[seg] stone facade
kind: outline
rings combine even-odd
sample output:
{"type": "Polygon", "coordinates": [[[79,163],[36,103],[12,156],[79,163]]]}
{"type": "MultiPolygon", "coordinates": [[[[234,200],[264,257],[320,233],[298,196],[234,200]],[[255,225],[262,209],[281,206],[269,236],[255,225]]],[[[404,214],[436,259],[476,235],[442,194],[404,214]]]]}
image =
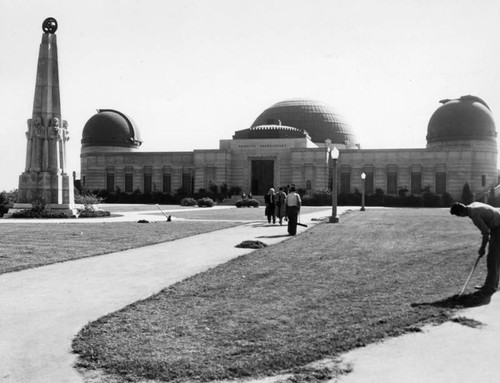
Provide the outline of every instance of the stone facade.
{"type": "MultiPolygon", "coordinates": [[[[337,140],[332,142],[313,142],[307,132],[293,127],[273,124],[253,126],[249,129],[236,132],[232,139],[220,141],[219,149],[184,152],[143,152],[110,146],[98,147],[88,146],[82,147],[81,162],[81,174],[83,187],[87,190],[107,189],[112,192],[118,188],[122,191],[159,192],[174,193],[179,189],[189,192],[225,184],[229,187],[240,187],[244,192],[262,195],[270,188],[293,184],[309,192],[330,189],[332,182],[332,171],[327,161],[328,146],[336,146],[340,151],[336,174],[338,191],[351,193],[363,187],[361,173],[366,173],[365,187],[368,195],[380,188],[385,194],[397,195],[401,189],[407,189],[409,194],[419,194],[426,187],[436,194],[449,193],[456,199],[460,199],[464,184],[468,183],[473,193],[477,195],[487,192],[498,184],[496,130],[489,125],[480,136],[474,129],[469,140],[463,128],[459,140],[445,135],[440,136],[433,126],[432,137],[425,149],[360,149],[360,144],[353,144],[355,138],[342,121],[341,132],[331,136],[337,140]]],[[[484,109],[478,98],[463,99],[463,103],[475,103],[484,109]]],[[[304,118],[304,114],[287,123],[299,125],[304,118]]],[[[329,133],[322,125],[322,138],[329,133]]],[[[266,117],[272,115],[272,111],[265,113],[266,117]]],[[[490,113],[481,109],[478,113],[490,113]]],[[[327,116],[332,121],[331,113],[327,116]]]]}

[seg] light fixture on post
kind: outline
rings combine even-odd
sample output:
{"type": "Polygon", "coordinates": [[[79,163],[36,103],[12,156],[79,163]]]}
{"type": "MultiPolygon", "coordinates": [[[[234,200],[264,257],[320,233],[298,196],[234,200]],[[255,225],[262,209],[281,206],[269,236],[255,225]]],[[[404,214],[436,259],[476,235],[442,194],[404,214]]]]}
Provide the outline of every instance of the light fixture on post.
{"type": "Polygon", "coordinates": [[[339,223],[339,218],[337,215],[337,161],[339,157],[339,150],[334,146],[330,151],[330,158],[333,162],[332,177],[332,215],[329,221],[331,223],[339,223]]]}
{"type": "Polygon", "coordinates": [[[362,184],[362,198],[361,211],[365,211],[365,187],[366,179],[366,175],[364,172],[361,174],[362,184]]]}

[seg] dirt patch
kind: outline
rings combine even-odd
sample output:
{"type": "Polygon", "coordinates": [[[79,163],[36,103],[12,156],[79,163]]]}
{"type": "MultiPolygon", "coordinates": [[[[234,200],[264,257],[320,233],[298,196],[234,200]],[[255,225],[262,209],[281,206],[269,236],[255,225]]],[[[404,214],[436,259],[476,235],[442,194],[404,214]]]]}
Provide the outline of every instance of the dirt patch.
{"type": "Polygon", "coordinates": [[[257,249],[267,247],[268,245],[260,241],[256,240],[246,240],[248,241],[244,241],[237,245],[236,246],[236,247],[241,248],[248,248],[257,249]]]}

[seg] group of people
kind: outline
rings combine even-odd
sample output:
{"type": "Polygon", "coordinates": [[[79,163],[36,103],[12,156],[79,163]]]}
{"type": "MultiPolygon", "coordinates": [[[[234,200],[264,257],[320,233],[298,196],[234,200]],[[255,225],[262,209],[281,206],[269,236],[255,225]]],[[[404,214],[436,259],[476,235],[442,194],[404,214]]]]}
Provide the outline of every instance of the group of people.
{"type": "Polygon", "coordinates": [[[278,219],[281,226],[284,220],[288,222],[288,233],[291,235],[296,235],[298,218],[301,206],[301,200],[300,196],[296,191],[295,185],[285,187],[280,187],[277,193],[276,193],[274,188],[270,188],[264,198],[265,204],[265,216],[267,217],[268,223],[276,224],[276,220],[278,219]]]}

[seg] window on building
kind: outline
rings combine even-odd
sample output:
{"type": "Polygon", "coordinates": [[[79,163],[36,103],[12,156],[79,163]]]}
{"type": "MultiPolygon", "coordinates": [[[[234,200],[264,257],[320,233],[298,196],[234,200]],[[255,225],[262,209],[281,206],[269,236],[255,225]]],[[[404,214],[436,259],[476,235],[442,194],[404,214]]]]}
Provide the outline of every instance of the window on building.
{"type": "Polygon", "coordinates": [[[216,170],[215,166],[207,166],[205,170],[205,188],[209,189],[209,191],[211,187],[213,188],[215,184],[216,174],[216,170]]]}
{"type": "Polygon", "coordinates": [[[86,182],[86,176],[83,176],[82,179],[82,185],[85,186],[86,182]]]}
{"type": "Polygon", "coordinates": [[[106,190],[109,192],[113,192],[114,190],[114,174],[110,173],[109,172],[106,176],[106,190]]]}
{"type": "Polygon", "coordinates": [[[306,190],[308,191],[312,190],[312,185],[311,180],[306,180],[306,190]]]}
{"type": "Polygon", "coordinates": [[[365,183],[365,193],[366,195],[370,195],[374,193],[374,178],[373,173],[364,173],[366,174],[365,183]]]}
{"type": "Polygon", "coordinates": [[[115,183],[114,172],[114,167],[110,167],[106,168],[106,190],[109,192],[114,192],[115,183]]]}
{"type": "Polygon", "coordinates": [[[436,173],[435,182],[436,195],[437,194],[442,194],[446,192],[446,173],[438,172],[440,173],[436,173]]]}
{"type": "Polygon", "coordinates": [[[343,172],[341,173],[340,182],[340,192],[343,193],[350,193],[351,189],[351,174],[349,173],[343,172]]]}
{"type": "Polygon", "coordinates": [[[410,192],[415,195],[420,194],[422,189],[421,180],[421,173],[412,173],[411,176],[411,188],[410,192]]]}
{"type": "Polygon", "coordinates": [[[125,192],[133,192],[133,168],[131,167],[126,167],[125,170],[125,192]]]}
{"type": "Polygon", "coordinates": [[[144,170],[143,189],[144,193],[147,194],[151,193],[152,191],[152,168],[150,167],[145,167],[144,170]]]}
{"type": "Polygon", "coordinates": [[[185,171],[184,173],[183,171],[182,182],[182,190],[186,193],[192,193],[193,191],[194,185],[194,178],[192,177],[192,173],[189,171],[185,171]]]}
{"type": "Polygon", "coordinates": [[[486,185],[486,175],[482,175],[482,179],[481,184],[482,182],[482,187],[485,187],[486,185]]]}
{"type": "Polygon", "coordinates": [[[164,193],[171,193],[171,174],[164,173],[163,176],[163,189],[162,189],[164,193]]]}
{"type": "Polygon", "coordinates": [[[397,173],[395,172],[391,172],[387,173],[387,194],[397,194],[397,173]]]}

